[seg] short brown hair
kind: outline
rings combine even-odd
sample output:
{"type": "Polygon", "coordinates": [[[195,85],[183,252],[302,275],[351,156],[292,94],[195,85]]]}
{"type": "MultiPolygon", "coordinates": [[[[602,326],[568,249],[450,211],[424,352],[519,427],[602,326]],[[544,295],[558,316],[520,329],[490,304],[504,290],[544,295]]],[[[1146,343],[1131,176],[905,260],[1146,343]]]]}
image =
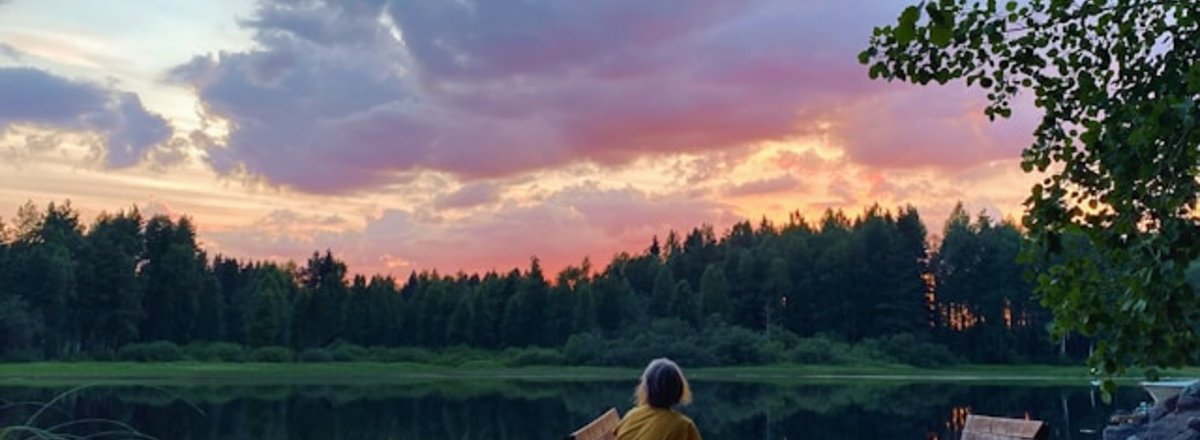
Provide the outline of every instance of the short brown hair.
{"type": "Polygon", "coordinates": [[[690,403],[692,397],[690,387],[679,366],[668,358],[659,358],[650,362],[641,376],[641,381],[636,390],[636,401],[638,405],[665,409],[669,409],[678,405],[690,403]]]}

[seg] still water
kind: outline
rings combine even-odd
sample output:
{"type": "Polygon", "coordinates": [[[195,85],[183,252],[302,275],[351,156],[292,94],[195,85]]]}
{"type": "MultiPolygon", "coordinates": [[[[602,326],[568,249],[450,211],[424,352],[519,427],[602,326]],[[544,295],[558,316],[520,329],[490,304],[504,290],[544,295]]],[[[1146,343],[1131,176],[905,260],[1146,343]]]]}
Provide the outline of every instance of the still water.
{"type": "MultiPolygon", "coordinates": [[[[102,418],[122,421],[158,439],[244,439],[248,440],[355,439],[558,439],[611,406],[628,410],[633,382],[556,382],[471,379],[467,380],[367,386],[325,386],[303,385],[269,386],[106,387],[85,389],[44,414],[36,425],[49,426],[69,419],[102,418]]],[[[1108,407],[1090,387],[935,384],[837,383],[787,385],[752,383],[696,382],[694,404],[684,410],[695,420],[705,439],[940,439],[957,439],[967,413],[1034,418],[1050,422],[1055,440],[1095,439],[1108,416],[1117,408],[1129,408],[1148,398],[1137,388],[1123,388],[1108,407]]],[[[67,388],[0,387],[0,397],[7,402],[47,401],[67,388]]],[[[24,420],[33,410],[28,407],[8,407],[0,413],[4,425],[24,420]]]]}

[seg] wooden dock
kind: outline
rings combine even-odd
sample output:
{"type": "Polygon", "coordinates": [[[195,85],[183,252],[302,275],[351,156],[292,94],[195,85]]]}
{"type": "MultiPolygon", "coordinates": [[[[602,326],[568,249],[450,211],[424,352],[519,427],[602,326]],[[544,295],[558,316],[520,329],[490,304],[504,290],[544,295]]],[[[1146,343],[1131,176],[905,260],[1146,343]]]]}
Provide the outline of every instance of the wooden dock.
{"type": "Polygon", "coordinates": [[[618,412],[614,407],[610,409],[584,427],[576,431],[566,438],[566,440],[615,440],[616,436],[616,429],[620,422],[620,416],[618,412]]]}
{"type": "Polygon", "coordinates": [[[961,440],[1045,440],[1049,438],[1049,430],[1047,424],[1041,421],[1033,420],[1002,418],[976,415],[968,415],[962,434],[961,440]]]}

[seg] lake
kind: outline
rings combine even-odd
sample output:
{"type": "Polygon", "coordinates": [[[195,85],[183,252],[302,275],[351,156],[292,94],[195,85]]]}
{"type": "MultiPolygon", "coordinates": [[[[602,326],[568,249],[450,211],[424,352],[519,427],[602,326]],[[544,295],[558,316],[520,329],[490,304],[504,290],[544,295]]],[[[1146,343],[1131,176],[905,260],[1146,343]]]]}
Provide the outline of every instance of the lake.
{"type": "MultiPolygon", "coordinates": [[[[571,382],[462,379],[368,386],[271,385],[201,385],[154,387],[99,387],[86,389],[47,412],[37,425],[48,426],[67,420],[97,417],[123,421],[159,439],[256,439],[364,439],[558,439],[611,406],[629,409],[633,381],[571,382]]],[[[1128,409],[1147,398],[1139,388],[1123,387],[1109,407],[1087,386],[969,385],[941,383],[922,384],[877,382],[861,383],[766,384],[765,383],[694,382],[695,403],[683,410],[696,421],[705,439],[955,439],[968,413],[1033,418],[1050,421],[1054,439],[1096,439],[1100,434],[1080,431],[1101,429],[1114,407],[1128,409]]],[[[0,397],[9,402],[47,401],[68,388],[0,387],[0,397]]],[[[32,408],[7,408],[0,415],[5,424],[24,419],[32,408]]]]}

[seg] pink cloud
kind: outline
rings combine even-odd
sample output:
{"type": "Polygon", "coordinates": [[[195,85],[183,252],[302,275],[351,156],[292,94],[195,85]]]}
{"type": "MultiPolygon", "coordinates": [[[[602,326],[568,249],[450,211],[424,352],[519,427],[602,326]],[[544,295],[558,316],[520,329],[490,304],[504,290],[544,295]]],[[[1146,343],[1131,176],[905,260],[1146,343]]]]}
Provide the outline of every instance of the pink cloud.
{"type": "Polygon", "coordinates": [[[465,185],[454,192],[441,195],[434,202],[435,207],[439,209],[465,209],[493,203],[499,200],[499,189],[493,184],[482,182],[476,182],[465,185]]]}
{"type": "Polygon", "coordinates": [[[1031,134],[1038,121],[1038,116],[1032,107],[1022,102],[1015,110],[1013,118],[990,121],[982,114],[985,101],[977,90],[967,90],[959,84],[938,87],[932,86],[925,87],[898,85],[885,93],[863,98],[837,110],[832,134],[843,146],[850,160],[870,166],[893,168],[935,167],[945,169],[960,169],[991,161],[1019,157],[1020,151],[1032,142],[1031,134]]]}
{"type": "Polygon", "coordinates": [[[758,179],[727,187],[725,191],[725,195],[736,197],[755,196],[759,195],[780,193],[795,190],[799,188],[799,181],[794,177],[790,175],[783,175],[775,177],[758,179]]]}
{"type": "Polygon", "coordinates": [[[212,165],[220,172],[248,172],[307,192],[330,193],[370,189],[391,183],[410,170],[440,170],[468,180],[497,178],[581,162],[620,165],[647,155],[730,150],[760,140],[781,138],[807,130],[803,118],[823,118],[838,103],[857,102],[883,88],[868,79],[854,58],[874,24],[891,21],[902,2],[874,2],[869,7],[851,8],[831,0],[800,3],[780,0],[559,3],[500,0],[484,2],[423,2],[397,0],[372,2],[265,2],[258,15],[243,23],[256,32],[258,46],[252,50],[200,57],[171,71],[171,79],[196,88],[209,115],[228,119],[235,127],[226,146],[208,150],[212,165]]]}
{"type": "Polygon", "coordinates": [[[778,153],[774,159],[774,163],[779,169],[804,173],[812,173],[821,171],[827,169],[834,161],[826,159],[811,150],[806,150],[798,153],[793,151],[782,151],[778,153]]]}

